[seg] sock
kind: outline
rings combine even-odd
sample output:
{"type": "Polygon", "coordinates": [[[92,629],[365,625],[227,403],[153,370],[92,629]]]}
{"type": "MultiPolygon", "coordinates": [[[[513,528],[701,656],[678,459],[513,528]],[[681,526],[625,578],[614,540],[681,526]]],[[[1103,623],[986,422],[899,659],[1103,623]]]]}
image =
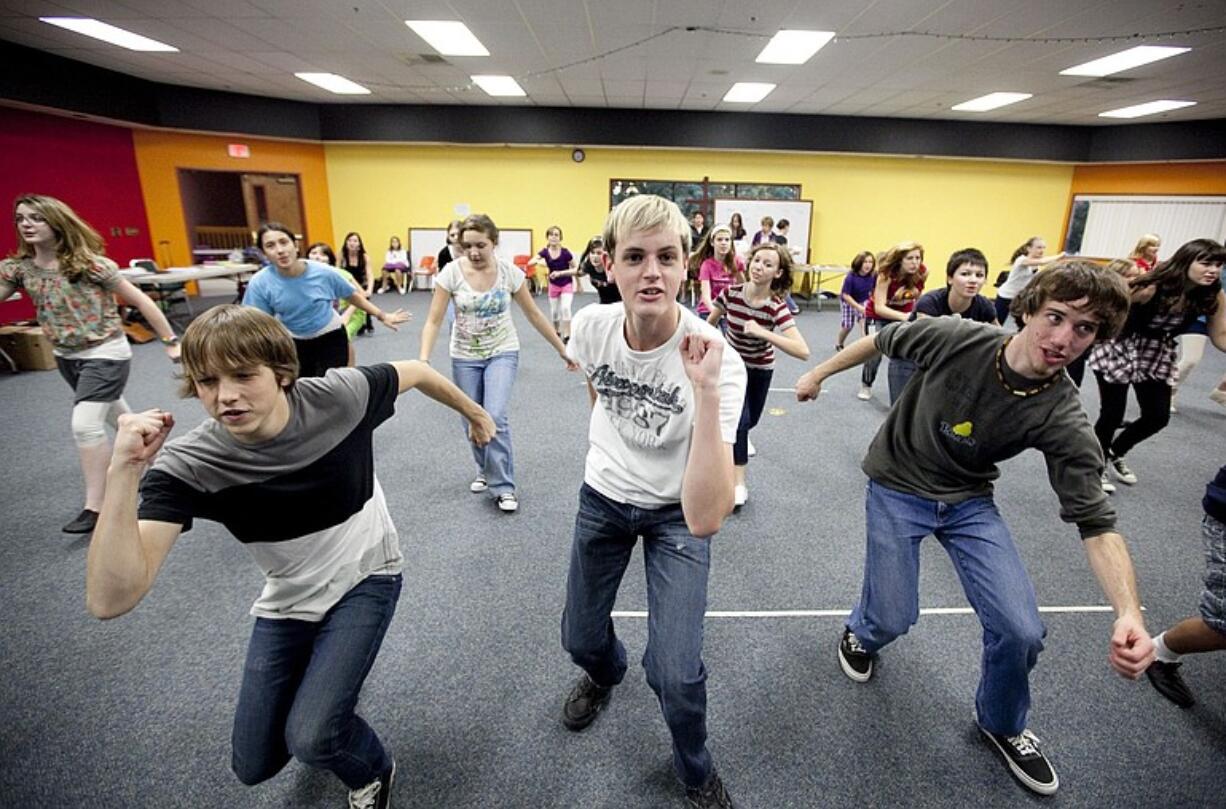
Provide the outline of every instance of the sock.
{"type": "Polygon", "coordinates": [[[1156,652],[1156,659],[1165,663],[1176,663],[1180,661],[1182,655],[1176,653],[1169,649],[1165,643],[1164,637],[1165,632],[1153,638],[1156,652]]]}

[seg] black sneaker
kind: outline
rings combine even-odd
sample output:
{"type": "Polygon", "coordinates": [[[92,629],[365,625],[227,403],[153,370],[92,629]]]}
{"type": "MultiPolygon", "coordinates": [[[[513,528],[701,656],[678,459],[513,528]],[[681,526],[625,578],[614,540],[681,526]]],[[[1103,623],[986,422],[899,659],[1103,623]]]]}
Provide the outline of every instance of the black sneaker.
{"type": "Polygon", "coordinates": [[[686,787],[686,797],[688,806],[694,809],[735,809],[735,805],[725,789],[717,772],[713,771],[702,787],[686,787]]]}
{"type": "Polygon", "coordinates": [[[981,732],[993,745],[1002,757],[1014,777],[1027,788],[1039,794],[1050,795],[1058,791],[1059,779],[1047,759],[1039,749],[1038,745],[1040,740],[1028,729],[1015,736],[990,733],[975,721],[981,732]]]}
{"type": "Polygon", "coordinates": [[[70,534],[88,534],[92,533],[96,526],[97,521],[99,517],[99,512],[87,509],[83,509],[79,515],[73,520],[62,527],[62,532],[70,534]]]}
{"type": "Polygon", "coordinates": [[[394,759],[391,768],[377,779],[364,787],[349,792],[348,801],[348,809],[391,809],[390,795],[394,779],[396,766],[394,759]]]}
{"type": "Polygon", "coordinates": [[[1190,708],[1195,704],[1195,700],[1190,690],[1183,680],[1179,670],[1182,663],[1167,663],[1156,659],[1146,670],[1146,675],[1153,687],[1163,696],[1181,708],[1190,708]]]}
{"type": "Polygon", "coordinates": [[[610,699],[612,688],[598,685],[584,672],[576,683],[566,700],[563,711],[563,724],[572,731],[580,731],[591,724],[610,699]]]}
{"type": "Polygon", "coordinates": [[[839,663],[844,673],[851,679],[859,683],[867,682],[872,676],[876,655],[866,651],[850,628],[845,628],[838,650],[839,663]]]}

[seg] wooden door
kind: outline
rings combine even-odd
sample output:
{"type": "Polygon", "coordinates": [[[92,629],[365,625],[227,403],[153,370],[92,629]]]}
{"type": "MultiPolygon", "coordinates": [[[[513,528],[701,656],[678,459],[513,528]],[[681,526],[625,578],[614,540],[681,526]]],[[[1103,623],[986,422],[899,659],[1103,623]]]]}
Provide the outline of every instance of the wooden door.
{"type": "Polygon", "coordinates": [[[254,232],[264,223],[272,221],[279,222],[307,241],[298,177],[293,175],[242,174],[243,194],[249,228],[254,232]]]}

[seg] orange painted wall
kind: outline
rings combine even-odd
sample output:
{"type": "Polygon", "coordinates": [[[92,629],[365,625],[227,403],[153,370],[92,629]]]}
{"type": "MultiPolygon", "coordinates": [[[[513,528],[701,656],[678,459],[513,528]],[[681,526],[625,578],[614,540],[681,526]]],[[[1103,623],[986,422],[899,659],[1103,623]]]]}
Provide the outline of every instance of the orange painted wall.
{"type": "Polygon", "coordinates": [[[1074,167],[1060,244],[1064,244],[1073,198],[1077,194],[1185,195],[1226,195],[1226,161],[1211,162],[1081,165],[1074,167]]]}
{"type": "Polygon", "coordinates": [[[137,129],[133,133],[137,166],[148,215],[150,236],[159,260],[167,260],[166,249],[160,242],[169,241],[169,261],[174,267],[192,264],[189,239],[178,182],[177,169],[221,170],[243,172],[273,172],[299,175],[308,240],[332,238],[332,221],[324,150],[322,145],[241,137],[223,137],[137,129]],[[230,158],[227,153],[227,143],[240,142],[250,146],[250,158],[230,158]]]}

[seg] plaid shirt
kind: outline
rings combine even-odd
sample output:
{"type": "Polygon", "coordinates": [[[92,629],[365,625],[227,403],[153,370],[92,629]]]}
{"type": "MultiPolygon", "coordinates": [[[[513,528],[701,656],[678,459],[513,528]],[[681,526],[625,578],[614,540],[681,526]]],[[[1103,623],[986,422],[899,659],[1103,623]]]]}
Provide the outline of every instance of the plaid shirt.
{"type": "Polygon", "coordinates": [[[1185,324],[1186,316],[1182,311],[1155,315],[1145,327],[1145,333],[1126,333],[1114,340],[1097,343],[1091,349],[1087,365],[1109,383],[1118,384],[1159,381],[1174,385],[1177,353],[1175,337],[1185,324]]]}

